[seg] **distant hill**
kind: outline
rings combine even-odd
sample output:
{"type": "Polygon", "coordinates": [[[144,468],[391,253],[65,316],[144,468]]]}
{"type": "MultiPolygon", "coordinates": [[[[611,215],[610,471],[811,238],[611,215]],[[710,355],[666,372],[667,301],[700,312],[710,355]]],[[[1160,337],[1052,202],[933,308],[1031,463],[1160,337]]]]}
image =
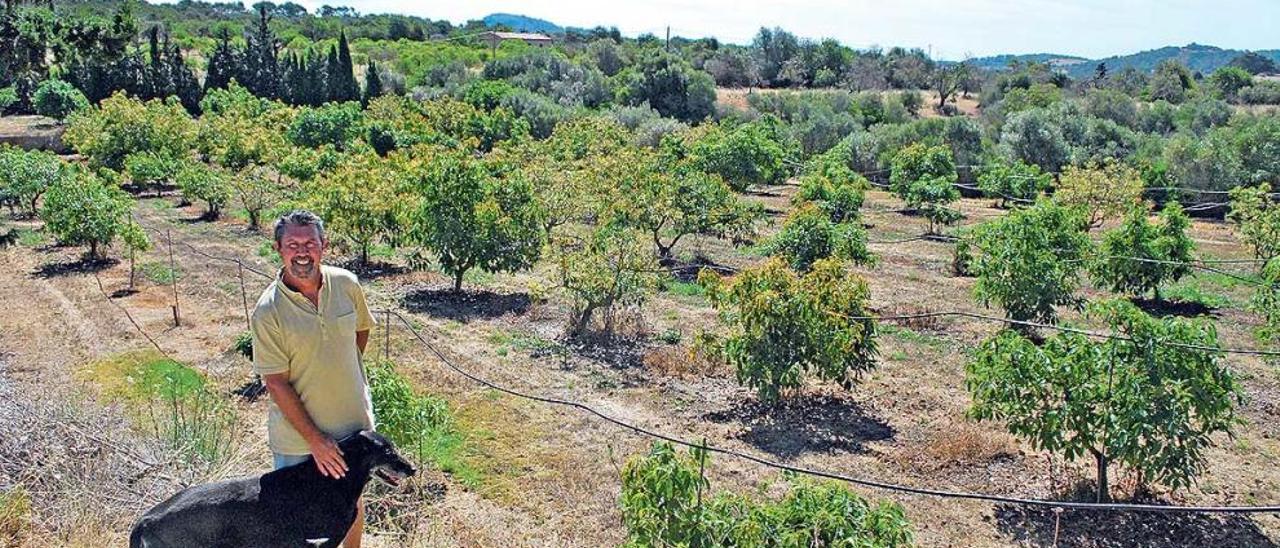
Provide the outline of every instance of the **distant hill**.
{"type": "MultiPolygon", "coordinates": [[[[1004,70],[1012,61],[1029,62],[1047,62],[1061,69],[1074,78],[1087,78],[1092,76],[1097,64],[1105,62],[1109,72],[1115,73],[1129,66],[1144,72],[1150,72],[1161,62],[1168,59],[1178,59],[1192,70],[1208,74],[1232,61],[1245,51],[1192,43],[1182,47],[1171,46],[1125,55],[1121,55],[1098,59],[1088,59],[1075,56],[1045,53],[1014,55],[1001,55],[971,59],[971,63],[982,68],[992,70],[1004,70]]],[[[1280,50],[1258,50],[1258,54],[1280,62],[1280,50]]]]}
{"type": "Polygon", "coordinates": [[[1056,66],[1068,66],[1074,64],[1090,62],[1086,58],[1074,56],[1048,53],[1036,53],[1034,54],[1007,54],[970,59],[969,62],[973,65],[986,70],[1004,70],[1013,62],[1025,63],[1030,62],[1043,63],[1047,62],[1056,66]]]}
{"type": "Polygon", "coordinates": [[[482,18],[485,25],[490,27],[502,25],[516,32],[533,32],[551,34],[563,33],[563,28],[549,21],[521,15],[502,13],[494,13],[482,18]]]}

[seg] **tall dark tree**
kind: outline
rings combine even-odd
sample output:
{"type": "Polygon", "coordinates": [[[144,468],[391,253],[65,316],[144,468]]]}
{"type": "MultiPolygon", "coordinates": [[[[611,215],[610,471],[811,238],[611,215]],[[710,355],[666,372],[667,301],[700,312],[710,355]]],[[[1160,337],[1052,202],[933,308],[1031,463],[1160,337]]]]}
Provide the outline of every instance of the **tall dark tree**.
{"type": "Polygon", "coordinates": [[[197,78],[192,68],[186,65],[178,43],[172,42],[166,59],[172,87],[172,93],[177,96],[184,108],[192,114],[200,114],[200,102],[203,97],[203,91],[197,78]]]}
{"type": "Polygon", "coordinates": [[[219,34],[219,40],[209,60],[204,86],[204,90],[226,88],[236,73],[240,55],[236,48],[232,45],[229,32],[224,27],[219,34]]]}
{"type": "Polygon", "coordinates": [[[257,29],[246,37],[245,55],[238,72],[238,79],[250,91],[259,97],[278,98],[279,76],[278,54],[279,46],[277,38],[269,25],[269,18],[267,6],[258,3],[259,18],[257,29]]]}
{"type": "Polygon", "coordinates": [[[371,59],[366,67],[365,82],[365,87],[363,103],[366,107],[371,100],[384,94],[385,90],[375,62],[371,59]]]}
{"type": "Polygon", "coordinates": [[[336,62],[329,69],[331,77],[329,84],[330,98],[335,101],[355,101],[360,99],[360,90],[354,75],[354,69],[348,41],[343,30],[340,34],[336,50],[336,58],[331,55],[331,60],[336,62]]]}

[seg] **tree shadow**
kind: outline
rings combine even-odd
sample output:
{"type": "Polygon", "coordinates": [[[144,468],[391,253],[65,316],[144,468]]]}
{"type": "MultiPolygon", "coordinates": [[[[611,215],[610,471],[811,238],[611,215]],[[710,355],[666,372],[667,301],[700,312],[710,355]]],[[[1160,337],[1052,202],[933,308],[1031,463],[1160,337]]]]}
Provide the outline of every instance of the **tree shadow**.
{"type": "Polygon", "coordinates": [[[687,262],[674,258],[668,257],[659,261],[660,266],[668,270],[674,279],[680,282],[689,283],[695,282],[701,270],[706,269],[722,275],[736,274],[736,269],[720,264],[705,256],[697,255],[687,262]]]}
{"type": "Polygon", "coordinates": [[[130,288],[126,287],[114,291],[109,295],[111,299],[116,299],[133,295],[139,292],[136,288],[130,288]]]}
{"type": "Polygon", "coordinates": [[[1148,314],[1158,317],[1167,317],[1171,316],[1184,317],[1211,316],[1217,317],[1217,308],[1198,301],[1170,300],[1162,299],[1158,300],[1137,297],[1129,299],[1133,304],[1148,314]]]}
{"type": "Polygon", "coordinates": [[[1059,517],[1052,508],[1002,504],[995,507],[996,528],[1021,544],[1048,547],[1114,548],[1129,547],[1176,548],[1191,546],[1276,547],[1276,543],[1265,535],[1258,525],[1246,515],[1234,514],[1229,515],[1089,510],[1064,510],[1059,517]]]}
{"type": "Polygon", "coordinates": [[[643,367],[643,358],[647,344],[643,339],[635,337],[629,337],[601,332],[590,331],[583,334],[567,338],[563,342],[563,348],[577,356],[600,364],[613,369],[634,369],[643,367]]]}
{"type": "Polygon", "coordinates": [[[362,263],[357,259],[352,258],[337,265],[356,274],[361,280],[375,280],[386,277],[403,274],[410,271],[409,267],[381,261],[370,261],[366,263],[362,263]]]}
{"type": "Polygon", "coordinates": [[[889,440],[896,435],[896,430],[880,418],[875,416],[861,403],[829,395],[821,394],[800,396],[771,405],[752,399],[740,400],[727,409],[706,414],[702,418],[716,423],[739,422],[745,427],[737,437],[760,450],[784,458],[791,458],[807,453],[851,452],[864,455],[868,450],[866,442],[889,440]]]}
{"type": "Polygon", "coordinates": [[[491,319],[507,315],[523,315],[530,309],[531,299],[527,293],[500,294],[488,291],[454,291],[450,288],[428,288],[409,291],[401,300],[401,304],[411,312],[426,314],[433,317],[441,317],[465,323],[479,319],[491,319]]]}
{"type": "Polygon", "coordinates": [[[46,279],[71,275],[100,272],[114,266],[120,262],[116,259],[84,258],[71,261],[52,262],[43,264],[31,273],[34,277],[46,279]]]}

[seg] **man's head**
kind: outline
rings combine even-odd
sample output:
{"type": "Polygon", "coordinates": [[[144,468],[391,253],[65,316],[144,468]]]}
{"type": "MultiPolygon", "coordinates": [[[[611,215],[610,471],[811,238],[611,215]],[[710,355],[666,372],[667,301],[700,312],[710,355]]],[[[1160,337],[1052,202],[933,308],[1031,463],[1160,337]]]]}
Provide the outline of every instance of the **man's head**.
{"type": "Polygon", "coordinates": [[[287,274],[294,278],[305,280],[311,280],[319,277],[321,260],[327,245],[323,228],[323,221],[315,214],[305,210],[295,210],[282,215],[274,224],[275,249],[280,255],[287,274]]]}

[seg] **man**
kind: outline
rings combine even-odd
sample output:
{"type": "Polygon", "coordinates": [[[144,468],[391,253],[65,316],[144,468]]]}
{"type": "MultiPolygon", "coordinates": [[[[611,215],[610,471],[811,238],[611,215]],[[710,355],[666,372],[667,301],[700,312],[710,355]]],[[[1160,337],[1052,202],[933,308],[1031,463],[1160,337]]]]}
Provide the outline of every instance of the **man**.
{"type": "MultiPolygon", "coordinates": [[[[371,400],[361,360],[374,321],[356,276],[346,270],[321,264],[327,245],[321,219],[311,212],[298,210],[282,215],[274,225],[274,246],[284,263],[276,280],[261,294],[252,317],[253,365],[269,392],[268,440],[276,470],[299,463],[312,456],[319,471],[327,477],[341,478],[348,470],[336,440],[363,429],[374,429],[371,400]]],[[[362,501],[358,505],[357,517],[342,544],[346,548],[360,548],[364,518],[362,501]]]]}

